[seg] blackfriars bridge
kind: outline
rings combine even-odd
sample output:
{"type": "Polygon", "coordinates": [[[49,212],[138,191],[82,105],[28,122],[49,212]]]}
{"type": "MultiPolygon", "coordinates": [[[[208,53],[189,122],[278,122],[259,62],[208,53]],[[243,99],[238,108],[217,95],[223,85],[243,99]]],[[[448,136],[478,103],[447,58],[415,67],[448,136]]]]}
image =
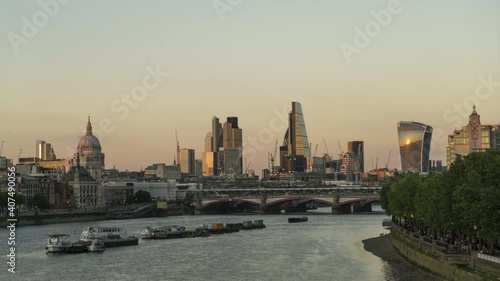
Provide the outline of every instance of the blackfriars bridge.
{"type": "Polygon", "coordinates": [[[323,206],[331,206],[332,210],[332,214],[348,214],[358,212],[372,212],[372,203],[380,202],[379,187],[370,187],[348,186],[346,187],[322,188],[269,188],[247,189],[220,189],[200,190],[195,195],[195,199],[192,205],[195,209],[195,214],[222,213],[257,211],[262,214],[271,213],[281,213],[283,209],[288,212],[304,212],[314,203],[323,206]]]}

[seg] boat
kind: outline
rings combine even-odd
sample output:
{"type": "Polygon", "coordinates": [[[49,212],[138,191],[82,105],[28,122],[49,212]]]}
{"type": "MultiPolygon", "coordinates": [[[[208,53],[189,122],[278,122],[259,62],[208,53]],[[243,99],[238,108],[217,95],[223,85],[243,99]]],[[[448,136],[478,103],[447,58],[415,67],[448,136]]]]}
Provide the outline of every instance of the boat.
{"type": "Polygon", "coordinates": [[[105,248],[113,247],[134,245],[138,245],[138,238],[134,236],[128,236],[122,228],[118,227],[85,227],[81,235],[80,241],[86,243],[90,245],[94,239],[102,239],[104,243],[105,248]]]}
{"type": "Polygon", "coordinates": [[[103,239],[101,238],[96,238],[91,241],[91,243],[87,246],[87,250],[90,252],[101,252],[105,250],[105,244],[103,239]]]}
{"type": "Polygon", "coordinates": [[[209,229],[207,230],[212,234],[221,234],[228,233],[239,232],[240,229],[238,228],[232,227],[228,227],[226,226],[222,223],[212,223],[212,227],[209,229]]]}
{"type": "Polygon", "coordinates": [[[66,252],[65,251],[66,247],[71,245],[71,243],[69,240],[69,235],[67,234],[50,234],[48,236],[46,249],[48,253],[66,252]]]}
{"type": "Polygon", "coordinates": [[[292,217],[288,218],[288,222],[291,223],[306,222],[308,221],[308,217],[304,216],[302,217],[292,217]]]}
{"type": "Polygon", "coordinates": [[[262,229],[266,227],[263,223],[263,220],[254,220],[253,222],[251,221],[243,221],[241,229],[244,230],[261,229],[262,229]]]}
{"type": "Polygon", "coordinates": [[[144,239],[169,239],[178,238],[189,237],[190,233],[186,231],[185,227],[180,226],[176,225],[173,225],[169,226],[165,226],[153,228],[151,227],[146,227],[141,234],[141,238],[144,239]]]}

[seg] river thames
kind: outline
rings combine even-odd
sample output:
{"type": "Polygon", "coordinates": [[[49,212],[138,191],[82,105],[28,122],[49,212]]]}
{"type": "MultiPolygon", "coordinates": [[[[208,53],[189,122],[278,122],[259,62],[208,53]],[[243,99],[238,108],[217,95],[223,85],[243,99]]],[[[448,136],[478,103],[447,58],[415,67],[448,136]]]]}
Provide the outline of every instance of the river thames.
{"type": "MultiPolygon", "coordinates": [[[[18,227],[16,231],[17,251],[16,274],[8,273],[6,261],[0,274],[0,280],[51,280],[55,281],[120,280],[302,280],[361,280],[366,281],[399,280],[397,270],[377,257],[364,250],[362,240],[388,232],[381,227],[382,220],[387,217],[381,214],[329,215],[309,215],[309,221],[304,223],[290,224],[286,221],[290,215],[223,215],[183,216],[129,220],[85,222],[18,227]],[[207,237],[161,240],[140,240],[139,245],[107,249],[101,253],[63,254],[45,254],[46,234],[61,233],[70,234],[72,242],[78,240],[83,228],[87,226],[116,226],[125,228],[129,235],[138,235],[147,226],[156,226],[178,224],[192,229],[204,223],[229,222],[262,219],[268,228],[207,237]]],[[[1,248],[3,259],[7,261],[7,230],[0,231],[2,239],[1,248]]]]}

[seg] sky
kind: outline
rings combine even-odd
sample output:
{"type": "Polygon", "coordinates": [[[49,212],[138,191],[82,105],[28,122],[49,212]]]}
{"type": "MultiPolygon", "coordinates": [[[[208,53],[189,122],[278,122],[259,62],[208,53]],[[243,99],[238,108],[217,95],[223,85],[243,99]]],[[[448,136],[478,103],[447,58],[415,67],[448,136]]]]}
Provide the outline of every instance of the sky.
{"type": "Polygon", "coordinates": [[[119,0],[99,1],[40,0],[36,1],[0,1],[0,141],[4,141],[2,156],[13,158],[34,156],[36,139],[52,143],[58,158],[71,157],[86,126],[87,116],[91,116],[94,132],[101,142],[107,169],[114,166],[121,170],[138,170],[154,163],[173,163],[176,147],[176,129],[181,148],[193,148],[201,160],[206,132],[211,131],[211,118],[216,115],[222,122],[229,116],[237,116],[243,132],[245,156],[251,168],[259,171],[267,166],[267,153],[273,151],[276,138],[282,143],[286,123],[282,122],[294,101],[301,102],[312,152],[319,156],[326,152],[324,138],[330,154],[335,155],[351,140],[365,140],[365,169],[372,168],[372,158],[379,158],[379,167],[384,166],[392,150],[389,168],[400,168],[397,123],[402,120],[426,123],[434,128],[430,159],[446,161],[446,135],[468,122],[468,115],[475,103],[483,124],[500,124],[500,0],[468,1],[413,1],[409,0],[309,1],[228,0],[128,1],[119,0]]]}

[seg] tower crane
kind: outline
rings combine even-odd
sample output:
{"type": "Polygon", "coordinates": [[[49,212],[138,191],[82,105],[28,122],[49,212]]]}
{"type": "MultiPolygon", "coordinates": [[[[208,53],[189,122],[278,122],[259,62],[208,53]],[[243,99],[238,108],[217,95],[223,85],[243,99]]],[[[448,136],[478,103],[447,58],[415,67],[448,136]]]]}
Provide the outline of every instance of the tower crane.
{"type": "Polygon", "coordinates": [[[1,157],[1,153],[3,148],[4,141],[2,141],[0,147],[0,155],[1,157]]]}
{"type": "Polygon", "coordinates": [[[20,158],[21,157],[22,149],[23,148],[21,148],[18,155],[18,162],[20,158]]]}
{"type": "Polygon", "coordinates": [[[325,139],[323,137],[323,142],[326,150],[326,154],[329,159],[329,161],[333,160],[331,159],[331,155],[329,153],[325,139]]]}
{"type": "Polygon", "coordinates": [[[270,168],[271,173],[274,173],[275,171],[275,163],[277,151],[278,145],[278,139],[276,139],[275,146],[273,153],[272,155],[271,153],[271,170],[270,168]]]}
{"type": "Polygon", "coordinates": [[[386,165],[386,169],[388,169],[388,166],[390,162],[392,151],[393,150],[390,150],[389,157],[386,165]]]}

